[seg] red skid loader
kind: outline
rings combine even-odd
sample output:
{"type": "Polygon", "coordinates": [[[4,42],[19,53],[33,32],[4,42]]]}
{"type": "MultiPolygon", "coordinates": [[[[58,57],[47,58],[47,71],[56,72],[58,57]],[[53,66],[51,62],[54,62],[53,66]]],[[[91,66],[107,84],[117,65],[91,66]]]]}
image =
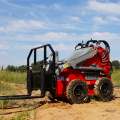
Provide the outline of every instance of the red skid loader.
{"type": "Polygon", "coordinates": [[[107,101],[111,99],[113,95],[113,85],[111,81],[112,67],[112,65],[110,61],[110,55],[109,57],[110,49],[109,44],[104,40],[92,40],[92,39],[88,41],[84,44],[82,42],[75,46],[75,49],[72,54],[68,57],[60,61],[58,59],[58,51],[54,51],[50,44],[31,49],[29,54],[27,58],[27,86],[28,94],[26,95],[3,96],[0,96],[0,100],[7,99],[22,99],[37,98],[41,98],[45,96],[46,91],[47,91],[51,94],[52,98],[65,98],[71,103],[77,103],[77,104],[86,102],[87,101],[89,96],[94,95],[100,100],[107,101]],[[44,53],[44,57],[42,61],[40,61],[38,65],[37,63],[37,56],[36,54],[38,49],[43,49],[44,53]],[[31,94],[33,90],[40,90],[41,92],[42,93],[38,96],[32,96],[31,94]],[[30,66],[30,59],[32,52],[34,55],[34,65],[30,66]],[[39,66],[40,69],[37,71],[33,71],[33,68],[39,66]],[[47,57],[47,52],[48,48],[50,49],[51,53],[47,57]]]}

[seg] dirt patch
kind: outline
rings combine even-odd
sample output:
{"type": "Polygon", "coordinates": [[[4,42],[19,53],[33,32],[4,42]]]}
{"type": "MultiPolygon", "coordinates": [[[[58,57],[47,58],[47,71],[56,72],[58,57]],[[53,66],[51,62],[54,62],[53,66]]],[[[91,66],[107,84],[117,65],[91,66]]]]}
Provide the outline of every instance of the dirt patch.
{"type": "MultiPolygon", "coordinates": [[[[97,101],[93,99],[88,103],[80,104],[74,104],[72,105],[68,103],[61,101],[56,101],[58,100],[52,101],[50,101],[47,97],[39,99],[27,100],[15,100],[13,105],[9,106],[8,106],[4,109],[0,109],[0,117],[3,116],[6,118],[10,118],[14,116],[16,116],[20,113],[27,111],[31,111],[31,116],[33,111],[35,112],[34,117],[31,117],[31,120],[48,120],[46,119],[53,120],[68,120],[66,119],[73,120],[114,120],[119,120],[120,116],[120,89],[116,88],[115,87],[114,92],[115,97],[112,101],[106,102],[97,101]]],[[[17,87],[20,87],[24,89],[20,90],[22,94],[23,93],[27,91],[24,91],[25,86],[20,85],[17,87]]],[[[35,94],[39,94],[36,92],[32,93],[35,94]]]]}
{"type": "Polygon", "coordinates": [[[114,91],[115,97],[116,98],[111,101],[107,102],[95,101],[97,100],[92,100],[88,103],[82,104],[75,104],[71,105],[68,103],[61,102],[59,103],[52,103],[54,104],[49,103],[45,104],[45,105],[38,108],[37,109],[37,113],[35,119],[36,120],[48,120],[46,119],[53,120],[68,120],[66,119],[73,120],[114,120],[119,120],[120,116],[120,89],[117,89],[117,87],[114,91]]]}

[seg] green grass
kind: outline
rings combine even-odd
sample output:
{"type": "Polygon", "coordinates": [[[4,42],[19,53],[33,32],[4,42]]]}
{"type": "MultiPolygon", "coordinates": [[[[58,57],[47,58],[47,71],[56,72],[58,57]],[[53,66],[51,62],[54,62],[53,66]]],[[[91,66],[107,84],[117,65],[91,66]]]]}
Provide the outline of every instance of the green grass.
{"type": "Polygon", "coordinates": [[[15,116],[10,119],[11,120],[23,120],[27,119],[30,120],[31,118],[31,116],[30,111],[26,111],[25,113],[21,112],[23,113],[19,113],[15,118],[15,116]]]}
{"type": "Polygon", "coordinates": [[[120,86],[120,70],[114,70],[111,76],[111,81],[112,79],[113,84],[116,84],[114,85],[119,84],[120,86]]]}
{"type": "MultiPolygon", "coordinates": [[[[26,73],[14,72],[7,71],[3,70],[5,71],[0,71],[0,87],[3,86],[2,88],[4,88],[6,90],[10,88],[7,86],[6,87],[3,85],[2,85],[1,81],[10,82],[8,83],[22,84],[26,84],[27,78],[27,73],[25,72],[26,73]]],[[[111,77],[113,82],[113,83],[118,84],[120,84],[120,70],[114,70],[114,72],[113,72],[111,77]]]]}
{"type": "Polygon", "coordinates": [[[115,112],[117,110],[113,109],[106,109],[106,112],[115,112]]]}
{"type": "MultiPolygon", "coordinates": [[[[15,83],[15,85],[20,84],[26,84],[27,78],[27,73],[25,72],[26,73],[14,72],[7,71],[3,70],[5,71],[0,71],[0,94],[5,95],[4,93],[8,92],[7,91],[12,95],[15,93],[16,89],[11,86],[10,86],[7,84],[5,83],[15,83]]],[[[120,70],[115,70],[114,68],[114,71],[111,76],[111,77],[113,84],[119,84],[120,86],[120,70]]],[[[0,108],[4,108],[5,106],[11,102],[12,101],[8,102],[7,100],[2,100],[4,101],[0,101],[0,108]]],[[[31,105],[25,104],[27,105],[22,104],[21,107],[28,107],[31,105]]]]}
{"type": "Polygon", "coordinates": [[[1,100],[0,103],[0,108],[3,109],[7,106],[5,105],[7,105],[11,102],[8,100],[1,100]]]}
{"type": "MultiPolygon", "coordinates": [[[[14,93],[14,91],[12,87],[8,86],[8,84],[3,84],[2,81],[5,81],[7,83],[15,83],[16,85],[19,84],[26,84],[27,78],[27,73],[25,72],[26,73],[14,72],[7,71],[3,70],[5,71],[0,71],[0,92],[2,91],[4,95],[4,92],[9,91],[10,91],[11,95],[15,94],[14,93]]],[[[35,111],[31,110],[33,111],[28,111],[19,113],[18,115],[8,119],[12,120],[22,120],[29,119],[27,120],[34,119],[35,115],[35,111]]],[[[113,84],[119,84],[120,86],[120,70],[114,70],[114,71],[111,76],[111,77],[113,84]]],[[[0,108],[3,109],[8,105],[14,104],[12,100],[1,100],[0,103],[0,108]]],[[[36,102],[34,104],[28,103],[30,104],[24,103],[20,104],[19,107],[23,107],[26,108],[38,106],[41,104],[36,102]]],[[[111,110],[107,109],[106,112],[114,112],[114,110],[111,110]]],[[[6,119],[2,116],[1,118],[0,116],[0,120],[8,120],[6,119]]],[[[97,101],[92,100],[94,101],[90,104],[92,104],[97,101]]]]}
{"type": "Polygon", "coordinates": [[[27,78],[27,73],[25,72],[26,73],[14,72],[7,71],[3,70],[5,71],[0,71],[0,81],[4,81],[12,83],[21,84],[26,84],[27,78]]]}
{"type": "Polygon", "coordinates": [[[0,91],[4,91],[2,92],[7,91],[11,91],[13,89],[11,87],[7,85],[3,85],[0,80],[0,91]]]}
{"type": "MultiPolygon", "coordinates": [[[[12,87],[14,86],[11,86],[7,83],[15,83],[16,85],[19,84],[26,84],[27,77],[27,73],[13,72],[7,71],[3,70],[5,71],[0,71],[0,95],[6,95],[6,93],[9,93],[9,95],[14,95],[16,90],[18,90],[12,87]]],[[[0,100],[0,108],[4,109],[7,105],[13,104],[12,100],[0,100]]]]}
{"type": "Polygon", "coordinates": [[[7,119],[3,116],[0,117],[0,120],[31,120],[35,119],[36,112],[34,111],[36,110],[28,111],[30,110],[23,112],[22,112],[18,114],[18,115],[11,118],[7,118],[7,119]]]}

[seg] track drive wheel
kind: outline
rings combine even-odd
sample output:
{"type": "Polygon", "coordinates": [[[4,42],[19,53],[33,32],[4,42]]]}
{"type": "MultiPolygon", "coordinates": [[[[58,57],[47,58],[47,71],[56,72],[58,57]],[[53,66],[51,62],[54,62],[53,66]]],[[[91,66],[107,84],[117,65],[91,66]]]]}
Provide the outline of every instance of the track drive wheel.
{"type": "Polygon", "coordinates": [[[88,98],[88,96],[89,92],[88,87],[86,83],[87,82],[82,81],[84,80],[74,79],[76,80],[72,80],[68,85],[66,91],[66,96],[68,100],[71,104],[75,103],[76,104],[84,103],[87,102],[88,98]]]}
{"type": "Polygon", "coordinates": [[[96,82],[94,86],[95,96],[96,96],[98,100],[107,101],[111,100],[113,96],[113,85],[110,79],[106,77],[101,77],[103,78],[99,78],[96,82]]]}

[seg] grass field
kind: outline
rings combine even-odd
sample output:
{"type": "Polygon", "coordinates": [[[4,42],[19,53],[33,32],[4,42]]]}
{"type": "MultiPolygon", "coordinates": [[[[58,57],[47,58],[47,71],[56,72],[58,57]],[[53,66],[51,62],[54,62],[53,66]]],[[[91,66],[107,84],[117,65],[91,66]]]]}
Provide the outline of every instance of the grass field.
{"type": "Polygon", "coordinates": [[[111,76],[111,77],[113,84],[119,84],[120,86],[120,70],[114,70],[111,76]]]}
{"type": "MultiPolygon", "coordinates": [[[[16,72],[4,71],[0,71],[0,93],[3,95],[6,91],[10,91],[11,95],[12,95],[19,89],[12,88],[14,87],[10,85],[13,83],[15,85],[21,84],[25,84],[26,86],[27,75],[26,71],[25,73],[16,72]],[[9,83],[7,84],[4,83],[9,83]]],[[[10,120],[19,120],[23,119],[23,120],[27,118],[27,119],[31,119],[32,118],[31,115],[34,116],[35,112],[36,111],[28,111],[26,112],[22,112],[18,114],[18,115],[11,118],[10,120]]],[[[111,77],[112,79],[113,84],[119,84],[120,86],[120,70],[114,70],[114,71],[111,77]]],[[[17,103],[15,100],[1,100],[0,103],[0,108],[4,109],[5,108],[7,107],[5,106],[13,105],[17,103]]],[[[4,116],[0,117],[0,120],[7,120],[3,117],[4,116]]],[[[19,106],[23,106],[24,108],[23,103],[22,103],[20,104],[19,105],[19,106]]],[[[33,106],[34,108],[34,103],[33,106]]]]}
{"type": "Polygon", "coordinates": [[[5,71],[0,71],[0,81],[10,82],[11,83],[22,84],[26,84],[27,77],[27,73],[25,72],[26,73],[14,72],[7,71],[3,70],[5,71]]]}
{"type": "MultiPolygon", "coordinates": [[[[1,85],[1,81],[10,82],[8,83],[22,84],[26,84],[27,78],[27,73],[26,72],[22,73],[18,72],[2,71],[0,71],[0,87],[1,85]]],[[[111,78],[114,84],[120,84],[120,70],[114,70],[114,71],[111,76],[111,78]]]]}
{"type": "MultiPolygon", "coordinates": [[[[9,83],[20,84],[26,84],[27,78],[27,73],[26,72],[22,73],[18,72],[13,72],[7,71],[3,70],[5,71],[0,71],[0,91],[7,91],[8,90],[9,91],[13,89],[9,86],[4,84],[2,84],[2,81],[9,83]]],[[[111,76],[111,77],[113,84],[119,84],[120,86],[120,70],[114,70],[114,71],[111,76]]]]}

